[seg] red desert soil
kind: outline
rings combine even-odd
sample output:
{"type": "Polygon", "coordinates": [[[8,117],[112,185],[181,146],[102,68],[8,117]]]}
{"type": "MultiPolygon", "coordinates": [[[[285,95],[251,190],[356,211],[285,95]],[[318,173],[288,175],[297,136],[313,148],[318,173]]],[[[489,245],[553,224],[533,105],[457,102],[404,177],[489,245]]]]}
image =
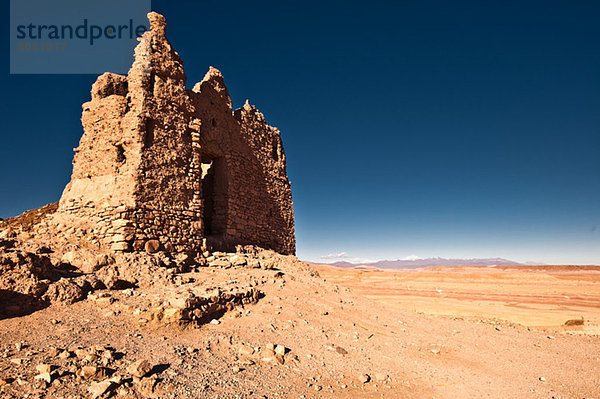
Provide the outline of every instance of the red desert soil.
{"type": "MultiPolygon", "coordinates": [[[[0,320],[0,395],[4,398],[89,398],[88,388],[104,377],[82,377],[85,364],[106,364],[107,369],[117,375],[120,386],[108,392],[112,397],[135,398],[322,398],[591,398],[600,396],[600,342],[597,336],[546,331],[483,318],[463,318],[417,313],[409,304],[408,288],[422,296],[415,304],[454,309],[453,300],[471,310],[488,301],[486,292],[506,299],[517,294],[527,310],[533,304],[525,298],[551,297],[578,292],[578,302],[597,300],[597,282],[527,272],[471,269],[417,272],[363,272],[319,267],[321,277],[292,257],[286,257],[273,269],[250,269],[246,267],[204,267],[192,272],[176,274],[171,290],[190,290],[197,284],[226,287],[251,286],[265,295],[255,303],[239,305],[212,324],[165,325],[151,320],[154,301],[165,293],[160,285],[122,290],[96,291],[85,300],[69,305],[55,304],[28,315],[0,320]],[[144,378],[131,377],[130,364],[140,360],[148,360],[154,371],[144,378]],[[50,384],[35,378],[38,364],[49,364],[55,373],[50,384]],[[286,347],[284,364],[266,355],[270,343],[286,347]],[[463,293],[453,298],[433,295],[436,287],[448,292],[454,287],[463,293]],[[333,280],[352,286],[352,290],[338,286],[333,280]],[[475,290],[463,281],[477,282],[475,290]],[[362,383],[361,375],[368,375],[368,382],[362,383]],[[377,295],[380,287],[386,295],[377,295]]],[[[598,308],[578,304],[571,313],[563,310],[566,318],[594,315],[598,308]]],[[[535,302],[536,307],[550,306],[535,302]]]]}
{"type": "Polygon", "coordinates": [[[497,319],[526,326],[575,333],[600,334],[600,266],[544,266],[454,267],[434,267],[421,270],[396,270],[386,271],[379,269],[343,269],[325,266],[316,266],[324,278],[350,288],[355,292],[395,308],[430,314],[459,316],[475,318],[497,319]],[[583,325],[565,326],[566,321],[584,318],[583,325]]]}

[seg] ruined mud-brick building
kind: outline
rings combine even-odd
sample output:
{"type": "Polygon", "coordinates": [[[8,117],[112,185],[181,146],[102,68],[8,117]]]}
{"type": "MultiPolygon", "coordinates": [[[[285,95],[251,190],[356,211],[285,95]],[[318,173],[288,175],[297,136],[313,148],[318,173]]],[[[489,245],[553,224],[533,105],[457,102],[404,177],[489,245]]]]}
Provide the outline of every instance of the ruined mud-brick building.
{"type": "Polygon", "coordinates": [[[166,23],[164,17],[156,13],[149,13],[151,29],[144,34],[135,50],[135,60],[127,76],[108,73],[101,75],[93,85],[91,101],[83,104],[82,120],[84,132],[74,157],[72,177],[61,198],[57,215],[68,226],[76,226],[93,245],[113,251],[165,250],[171,252],[201,251],[207,245],[215,249],[229,249],[238,244],[253,244],[287,254],[295,253],[294,221],[290,183],[286,174],[286,161],[279,130],[268,125],[261,113],[247,102],[242,108],[233,111],[230,97],[220,72],[213,68],[191,90],[187,89],[182,61],[165,36],[166,23]]]}

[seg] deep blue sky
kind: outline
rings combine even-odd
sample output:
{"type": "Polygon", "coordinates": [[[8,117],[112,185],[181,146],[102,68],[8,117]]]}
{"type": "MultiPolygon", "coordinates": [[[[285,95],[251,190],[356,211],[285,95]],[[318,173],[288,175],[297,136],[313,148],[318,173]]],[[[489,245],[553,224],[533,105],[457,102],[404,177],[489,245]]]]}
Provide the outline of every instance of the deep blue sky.
{"type": "MultiPolygon", "coordinates": [[[[210,64],[222,70],[236,108],[247,98],[265,114],[269,122],[282,130],[294,196],[299,257],[315,260],[330,253],[346,252],[350,257],[369,259],[402,258],[410,255],[454,257],[505,257],[513,260],[552,263],[600,263],[600,7],[597,2],[423,1],[373,2],[302,2],[153,1],[153,8],[167,17],[169,39],[184,60],[189,87],[201,79],[210,64]]],[[[1,80],[2,136],[0,147],[0,216],[5,218],[58,199],[70,176],[72,152],[81,135],[80,114],[95,75],[8,75],[7,40],[1,80]]],[[[6,12],[3,34],[8,37],[6,12]]]]}

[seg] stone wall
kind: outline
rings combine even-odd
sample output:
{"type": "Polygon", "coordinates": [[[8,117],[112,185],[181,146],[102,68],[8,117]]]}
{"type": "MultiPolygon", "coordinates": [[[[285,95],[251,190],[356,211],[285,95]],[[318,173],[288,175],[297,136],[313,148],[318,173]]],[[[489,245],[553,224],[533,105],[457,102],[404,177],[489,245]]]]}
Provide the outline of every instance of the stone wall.
{"type": "Polygon", "coordinates": [[[74,158],[72,179],[62,194],[56,218],[63,223],[67,220],[85,230],[85,240],[113,251],[143,250],[151,242],[152,249],[173,252],[201,251],[210,246],[216,249],[230,249],[239,244],[254,244],[288,254],[295,253],[294,222],[290,183],[286,174],[286,161],[279,130],[268,125],[260,112],[248,103],[235,112],[221,73],[212,66],[202,81],[196,84],[192,90],[187,89],[183,63],[166,38],[166,22],[160,14],[150,13],[151,30],[144,34],[135,50],[135,60],[127,77],[108,73],[100,76],[92,88],[92,100],[83,105],[82,121],[84,132],[74,158]]]}

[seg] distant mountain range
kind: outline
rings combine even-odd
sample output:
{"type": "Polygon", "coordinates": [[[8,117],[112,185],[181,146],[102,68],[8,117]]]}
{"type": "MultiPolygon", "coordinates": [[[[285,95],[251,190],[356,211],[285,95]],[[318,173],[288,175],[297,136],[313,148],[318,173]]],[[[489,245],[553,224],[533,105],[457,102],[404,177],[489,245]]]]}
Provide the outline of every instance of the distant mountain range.
{"type": "Polygon", "coordinates": [[[344,261],[340,261],[328,264],[336,267],[349,268],[363,266],[374,267],[384,269],[414,269],[428,267],[434,267],[443,266],[447,267],[470,266],[487,266],[510,265],[524,265],[524,264],[501,258],[483,258],[461,259],[449,259],[436,257],[432,258],[408,260],[387,260],[365,263],[353,263],[344,261]]]}

